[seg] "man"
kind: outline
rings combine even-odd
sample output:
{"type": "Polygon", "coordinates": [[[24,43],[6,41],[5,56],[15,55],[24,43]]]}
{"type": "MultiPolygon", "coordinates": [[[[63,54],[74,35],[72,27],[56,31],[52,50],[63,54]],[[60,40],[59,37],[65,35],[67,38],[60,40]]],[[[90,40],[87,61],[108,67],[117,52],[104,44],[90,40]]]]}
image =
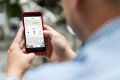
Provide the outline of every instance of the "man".
{"type": "Polygon", "coordinates": [[[8,52],[8,76],[9,80],[19,80],[23,78],[23,75],[25,80],[120,80],[120,73],[119,69],[120,65],[120,35],[120,0],[62,0],[62,2],[65,14],[68,22],[72,27],[72,28],[78,37],[84,41],[84,43],[80,50],[80,54],[77,56],[75,54],[70,48],[65,38],[54,30],[48,26],[45,26],[45,29],[44,34],[51,39],[51,43],[53,47],[53,49],[56,54],[58,60],[61,61],[70,61],[68,62],[61,63],[55,64],[51,63],[42,66],[34,70],[27,72],[24,76],[24,74],[29,67],[31,63],[31,62],[35,57],[34,53],[26,54],[24,52],[24,47],[22,41],[22,36],[23,28],[21,27],[11,47],[8,52]]]}

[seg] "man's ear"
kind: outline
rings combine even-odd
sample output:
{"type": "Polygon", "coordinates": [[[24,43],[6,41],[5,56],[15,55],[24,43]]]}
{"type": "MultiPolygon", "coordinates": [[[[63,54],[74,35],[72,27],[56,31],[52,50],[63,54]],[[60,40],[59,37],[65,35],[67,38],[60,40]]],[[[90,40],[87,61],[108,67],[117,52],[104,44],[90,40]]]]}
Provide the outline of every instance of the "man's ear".
{"type": "Polygon", "coordinates": [[[72,0],[71,3],[72,8],[73,8],[80,11],[82,10],[84,6],[84,1],[86,0],[72,0]]]}

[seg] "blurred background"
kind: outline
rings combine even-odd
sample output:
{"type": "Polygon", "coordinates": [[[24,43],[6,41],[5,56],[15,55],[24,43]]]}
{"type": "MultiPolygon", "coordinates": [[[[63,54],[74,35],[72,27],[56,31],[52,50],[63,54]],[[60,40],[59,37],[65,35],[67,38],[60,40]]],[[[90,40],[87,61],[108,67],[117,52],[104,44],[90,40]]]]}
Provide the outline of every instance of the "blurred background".
{"type": "Polygon", "coordinates": [[[60,5],[60,0],[0,0],[0,79],[1,79],[5,76],[6,70],[7,51],[11,44],[18,29],[22,24],[21,20],[21,16],[22,12],[40,11],[44,12],[44,16],[43,14],[44,19],[44,23],[52,27],[56,30],[62,34],[66,37],[70,44],[72,49],[77,52],[78,48],[80,47],[81,41],[78,40],[74,33],[66,22],[65,19],[65,17],[63,13],[63,10],[60,5]]]}

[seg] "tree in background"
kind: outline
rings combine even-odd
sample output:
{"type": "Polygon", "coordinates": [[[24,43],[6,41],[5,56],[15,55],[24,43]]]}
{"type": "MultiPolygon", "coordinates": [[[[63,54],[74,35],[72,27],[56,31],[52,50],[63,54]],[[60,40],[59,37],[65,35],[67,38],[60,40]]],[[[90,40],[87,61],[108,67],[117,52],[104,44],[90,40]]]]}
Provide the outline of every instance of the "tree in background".
{"type": "Polygon", "coordinates": [[[19,17],[20,19],[21,13],[22,11],[20,7],[17,3],[13,4],[10,4],[10,0],[5,0],[6,8],[7,12],[6,10],[8,18],[15,17],[19,17]]]}
{"type": "MultiPolygon", "coordinates": [[[[32,0],[34,1],[41,6],[46,8],[52,11],[53,12],[58,13],[62,11],[62,9],[59,5],[59,1],[61,0],[32,0]]],[[[15,1],[17,2],[13,4],[10,4],[10,0],[5,0],[7,13],[8,17],[8,18],[13,17],[19,17],[20,18],[22,10],[21,9],[17,1],[19,0],[15,1]]]]}

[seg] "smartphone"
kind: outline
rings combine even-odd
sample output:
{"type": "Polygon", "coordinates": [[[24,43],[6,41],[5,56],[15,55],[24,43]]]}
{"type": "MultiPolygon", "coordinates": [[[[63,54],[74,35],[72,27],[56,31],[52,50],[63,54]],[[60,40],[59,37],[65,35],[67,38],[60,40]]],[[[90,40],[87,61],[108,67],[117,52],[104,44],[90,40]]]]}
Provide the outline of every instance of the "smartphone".
{"type": "Polygon", "coordinates": [[[28,53],[33,52],[38,55],[45,55],[46,53],[46,49],[45,38],[43,32],[44,28],[43,24],[43,20],[42,13],[40,12],[24,12],[22,15],[23,24],[24,28],[24,36],[25,42],[26,52],[28,53]]]}

